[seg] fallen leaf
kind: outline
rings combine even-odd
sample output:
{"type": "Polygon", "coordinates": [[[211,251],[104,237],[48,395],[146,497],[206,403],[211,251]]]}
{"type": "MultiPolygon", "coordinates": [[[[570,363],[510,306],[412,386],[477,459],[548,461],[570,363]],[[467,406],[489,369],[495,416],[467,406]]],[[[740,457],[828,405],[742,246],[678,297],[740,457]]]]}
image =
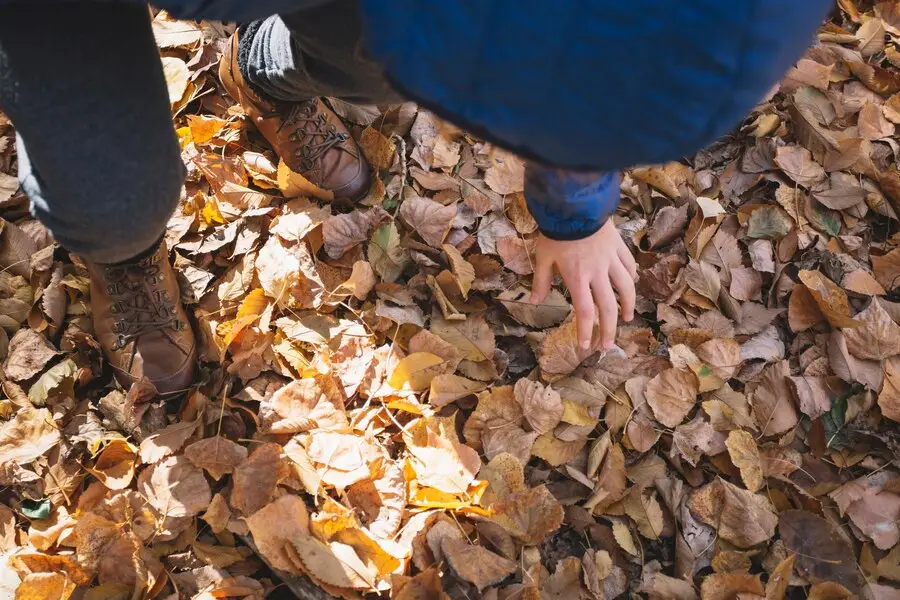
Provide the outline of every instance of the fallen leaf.
{"type": "Polygon", "coordinates": [[[759,450],[755,440],[751,434],[742,430],[733,430],[729,434],[725,443],[732,462],[740,471],[745,487],[751,492],[759,492],[764,482],[759,450]]]}
{"type": "Polygon", "coordinates": [[[22,381],[30,379],[42,371],[50,360],[54,358],[58,353],[44,336],[29,328],[22,328],[15,333],[9,343],[8,356],[4,369],[7,377],[13,381],[22,381]]]}
{"type": "MultiPolygon", "coordinates": [[[[234,468],[233,475],[233,488],[231,494],[231,506],[244,515],[253,514],[272,500],[278,483],[288,475],[288,469],[281,457],[281,447],[272,443],[265,443],[257,446],[248,458],[234,468]]],[[[207,497],[207,504],[211,498],[207,497]]]]}
{"type": "Polygon", "coordinates": [[[648,382],[645,392],[646,398],[657,420],[667,427],[675,427],[681,423],[696,403],[696,397],[699,392],[697,378],[690,371],[672,368],[664,371],[657,375],[648,382]]]}
{"type": "Polygon", "coordinates": [[[564,515],[562,507],[545,486],[541,485],[536,487],[514,492],[491,505],[491,519],[496,522],[509,532],[513,537],[527,545],[533,545],[539,543],[546,535],[555,531],[562,525],[564,515]]]}
{"type": "Polygon", "coordinates": [[[791,180],[804,187],[809,188],[825,179],[826,175],[824,169],[814,161],[810,152],[805,148],[795,145],[787,145],[776,148],[775,162],[791,180]]]}
{"type": "Polygon", "coordinates": [[[138,489],[152,506],[162,514],[171,517],[187,517],[197,515],[208,506],[212,498],[212,494],[203,472],[182,456],[172,456],[161,462],[145,468],[138,477],[138,489]]]}
{"type": "Polygon", "coordinates": [[[853,326],[842,330],[849,352],[858,358],[874,360],[881,360],[900,353],[900,328],[883,308],[879,300],[875,297],[867,308],[856,315],[853,320],[853,326]]]}
{"type": "Polygon", "coordinates": [[[268,560],[274,568],[293,572],[294,566],[284,547],[293,540],[309,536],[309,513],[303,501],[297,495],[287,494],[266,505],[246,518],[247,525],[260,554],[268,560]]]}
{"type": "Polygon", "coordinates": [[[858,578],[853,549],[842,535],[838,532],[823,518],[808,512],[799,510],[788,510],[781,513],[778,520],[778,531],[787,551],[796,555],[795,567],[800,574],[812,582],[830,581],[839,583],[852,590],[858,588],[858,578]]]}
{"type": "Polygon", "coordinates": [[[513,573],[516,569],[516,563],[494,553],[480,546],[470,544],[467,539],[453,540],[448,539],[443,542],[441,547],[445,557],[452,568],[462,579],[475,585],[480,592],[487,587],[498,583],[513,573]]]}
{"type": "Polygon", "coordinates": [[[141,461],[146,464],[153,464],[180,450],[197,428],[197,421],[181,421],[168,426],[160,431],[151,435],[142,441],[139,448],[141,461]]]}
{"type": "Polygon", "coordinates": [[[400,215],[409,225],[412,229],[416,231],[427,244],[436,248],[440,248],[450,229],[451,224],[457,213],[456,205],[445,206],[430,199],[418,196],[414,196],[404,200],[400,206],[400,215]]]}
{"type": "Polygon", "coordinates": [[[184,456],[197,467],[206,470],[215,480],[219,480],[224,475],[233,472],[235,468],[246,460],[248,453],[246,448],[222,436],[215,436],[192,443],[184,449],[184,456]]]}
{"type": "Polygon", "coordinates": [[[689,506],[702,520],[714,528],[722,538],[740,548],[749,548],[768,540],[774,536],[778,518],[768,500],[761,496],[733,485],[721,479],[716,479],[691,495],[689,506]]]}
{"type": "Polygon", "coordinates": [[[551,388],[540,383],[523,378],[516,382],[514,389],[516,399],[522,407],[525,418],[533,430],[543,434],[552,431],[559,423],[563,415],[564,409],[560,394],[551,388]]]}
{"type": "Polygon", "coordinates": [[[108,441],[98,455],[93,466],[89,471],[110,490],[125,490],[131,483],[135,473],[136,461],[138,456],[137,449],[124,439],[115,438],[108,441]]]}
{"type": "Polygon", "coordinates": [[[498,298],[513,318],[519,322],[534,328],[543,329],[557,325],[565,320],[571,311],[571,307],[562,294],[553,288],[541,304],[534,304],[530,302],[531,292],[523,287],[519,286],[500,293],[498,298]]]}
{"type": "Polygon", "coordinates": [[[802,270],[798,274],[801,281],[808,289],[822,313],[833,327],[854,327],[858,324],[850,317],[849,303],[845,292],[832,281],[817,271],[802,270]]]}
{"type": "Polygon", "coordinates": [[[433,379],[443,371],[445,363],[441,357],[427,352],[416,352],[400,360],[395,367],[388,381],[391,386],[398,390],[409,389],[415,391],[421,391],[430,387],[433,379]]]}

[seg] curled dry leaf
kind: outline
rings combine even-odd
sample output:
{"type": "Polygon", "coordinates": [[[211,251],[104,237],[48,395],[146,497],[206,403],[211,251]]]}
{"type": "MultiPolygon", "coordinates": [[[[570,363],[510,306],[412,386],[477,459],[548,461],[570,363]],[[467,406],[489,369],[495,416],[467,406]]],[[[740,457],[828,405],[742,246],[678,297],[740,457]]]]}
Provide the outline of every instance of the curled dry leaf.
{"type": "Polygon", "coordinates": [[[22,328],[15,333],[9,343],[7,360],[4,369],[7,377],[13,381],[22,381],[30,379],[42,371],[50,360],[54,358],[58,353],[44,336],[31,329],[22,328]]]}
{"type": "Polygon", "coordinates": [[[330,375],[318,375],[293,381],[281,388],[261,403],[260,410],[261,419],[267,430],[273,433],[295,433],[315,429],[342,430],[349,426],[344,409],[343,393],[330,375]]]}
{"type": "Polygon", "coordinates": [[[17,410],[13,418],[0,425],[0,464],[29,464],[60,442],[60,432],[54,420],[51,412],[45,408],[34,409],[27,405],[17,410]]]}
{"type": "Polygon", "coordinates": [[[168,426],[144,439],[140,445],[140,458],[143,463],[150,464],[157,462],[181,449],[185,443],[193,434],[197,427],[197,421],[181,421],[168,426]]]}
{"type": "Polygon", "coordinates": [[[557,328],[550,331],[544,338],[540,347],[538,361],[545,380],[555,379],[570,374],[587,358],[598,351],[602,346],[599,326],[595,326],[590,347],[586,349],[582,348],[578,342],[576,325],[573,318],[557,328]]]}
{"type": "Polygon", "coordinates": [[[404,436],[418,481],[422,485],[434,488],[449,494],[462,494],[467,492],[481,466],[477,451],[459,442],[452,425],[442,419],[432,418],[420,418],[407,427],[404,436]]]}

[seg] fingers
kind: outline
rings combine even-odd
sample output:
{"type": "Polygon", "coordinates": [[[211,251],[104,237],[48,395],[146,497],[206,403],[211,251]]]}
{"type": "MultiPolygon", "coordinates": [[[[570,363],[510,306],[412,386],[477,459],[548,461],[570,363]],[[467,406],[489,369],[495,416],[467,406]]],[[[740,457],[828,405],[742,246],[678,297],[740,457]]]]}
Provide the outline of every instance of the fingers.
{"type": "Polygon", "coordinates": [[[551,289],[553,261],[545,257],[545,253],[538,251],[535,257],[535,270],[533,278],[532,291],[530,301],[534,304],[539,304],[543,302],[551,289]]]}
{"type": "Polygon", "coordinates": [[[610,268],[609,277],[612,284],[618,292],[621,304],[622,317],[624,321],[629,322],[633,320],[636,300],[636,295],[634,281],[626,266],[619,263],[614,263],[610,268]]]}
{"type": "Polygon", "coordinates": [[[574,286],[569,288],[575,311],[577,336],[579,344],[582,349],[590,348],[595,320],[594,298],[591,293],[588,280],[586,279],[574,286]]]}
{"type": "Polygon", "coordinates": [[[618,308],[608,275],[595,278],[592,284],[593,298],[599,310],[599,320],[601,332],[602,348],[607,349],[612,348],[614,344],[618,313],[618,308]]]}
{"type": "Polygon", "coordinates": [[[636,262],[633,256],[626,246],[623,243],[617,250],[617,256],[624,266],[633,281],[637,280],[637,273],[636,262]]]}

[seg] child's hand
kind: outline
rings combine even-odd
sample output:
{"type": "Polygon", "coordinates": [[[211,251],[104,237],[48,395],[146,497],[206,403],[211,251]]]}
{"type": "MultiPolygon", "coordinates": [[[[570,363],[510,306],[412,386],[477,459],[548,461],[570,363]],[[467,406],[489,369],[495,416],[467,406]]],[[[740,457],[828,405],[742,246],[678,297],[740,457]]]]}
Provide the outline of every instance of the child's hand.
{"type": "Polygon", "coordinates": [[[635,304],[636,263],[610,218],[601,229],[589,237],[572,241],[558,241],[539,235],[536,248],[536,261],[531,301],[535,303],[541,303],[550,291],[554,264],[557,268],[569,290],[574,306],[579,344],[584,348],[590,347],[595,320],[599,314],[603,348],[611,348],[614,344],[618,310],[613,287],[619,292],[623,319],[628,322],[633,319],[635,304]]]}

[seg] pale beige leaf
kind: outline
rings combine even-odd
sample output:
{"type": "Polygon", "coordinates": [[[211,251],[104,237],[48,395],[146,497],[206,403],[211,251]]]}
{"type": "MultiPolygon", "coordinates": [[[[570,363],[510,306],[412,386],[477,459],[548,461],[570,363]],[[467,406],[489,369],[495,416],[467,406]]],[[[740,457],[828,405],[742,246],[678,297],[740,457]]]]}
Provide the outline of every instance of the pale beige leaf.
{"type": "Polygon", "coordinates": [[[766,498],[733,485],[721,479],[716,479],[691,495],[689,505],[691,510],[705,522],[714,527],[722,538],[740,548],[749,548],[770,539],[774,534],[778,519],[772,506],[766,498]]]}
{"type": "Polygon", "coordinates": [[[563,321],[571,311],[571,307],[562,294],[553,287],[550,292],[541,304],[534,304],[530,302],[530,291],[521,286],[517,286],[501,293],[498,298],[514,319],[526,325],[539,329],[545,329],[557,325],[563,321]]]}
{"type": "Polygon", "coordinates": [[[877,298],[873,298],[868,307],[853,318],[853,327],[842,330],[844,335],[849,352],[860,359],[881,360],[900,353],[900,326],[895,323],[877,298]]]}
{"type": "Polygon", "coordinates": [[[559,423],[562,417],[564,408],[560,394],[551,388],[540,383],[523,378],[516,382],[514,389],[516,399],[522,406],[525,418],[534,430],[540,433],[546,433],[552,431],[559,423]]]}
{"type": "Polygon", "coordinates": [[[153,507],[162,514],[172,517],[187,517],[195,515],[206,509],[212,498],[210,487],[202,471],[182,456],[172,456],[161,462],[150,466],[143,470],[138,479],[138,489],[153,507]]]}

